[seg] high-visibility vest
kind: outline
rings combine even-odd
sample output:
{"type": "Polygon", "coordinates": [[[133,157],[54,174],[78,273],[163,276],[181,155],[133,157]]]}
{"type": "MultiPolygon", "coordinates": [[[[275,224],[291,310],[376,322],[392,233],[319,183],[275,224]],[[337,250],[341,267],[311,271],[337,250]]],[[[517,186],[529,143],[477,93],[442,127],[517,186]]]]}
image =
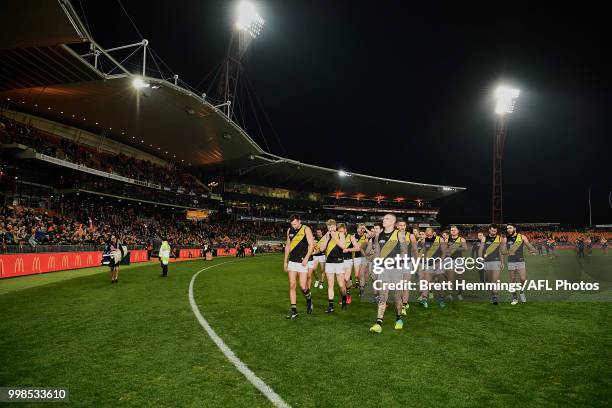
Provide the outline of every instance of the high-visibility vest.
{"type": "Polygon", "coordinates": [[[170,250],[171,250],[170,246],[167,241],[162,241],[159,252],[159,257],[161,261],[164,265],[167,265],[169,261],[170,255],[170,250]]]}

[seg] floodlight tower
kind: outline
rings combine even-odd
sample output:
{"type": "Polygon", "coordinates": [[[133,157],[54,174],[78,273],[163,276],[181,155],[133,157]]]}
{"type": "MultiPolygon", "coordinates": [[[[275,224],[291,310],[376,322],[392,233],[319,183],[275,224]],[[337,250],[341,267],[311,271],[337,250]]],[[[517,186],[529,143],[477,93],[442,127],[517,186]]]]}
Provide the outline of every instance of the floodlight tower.
{"type": "Polygon", "coordinates": [[[248,1],[241,1],[237,6],[237,16],[234,28],[231,37],[219,84],[218,94],[226,104],[224,109],[227,116],[231,118],[233,111],[233,107],[232,103],[235,99],[237,86],[240,74],[241,60],[251,42],[260,35],[264,22],[263,18],[258,14],[254,4],[248,1]]]}
{"type": "Polygon", "coordinates": [[[509,115],[513,113],[516,102],[520,92],[519,90],[500,85],[495,91],[496,105],[495,112],[497,116],[495,128],[495,136],[493,152],[492,209],[492,222],[497,224],[503,222],[502,191],[502,165],[503,151],[509,115]]]}

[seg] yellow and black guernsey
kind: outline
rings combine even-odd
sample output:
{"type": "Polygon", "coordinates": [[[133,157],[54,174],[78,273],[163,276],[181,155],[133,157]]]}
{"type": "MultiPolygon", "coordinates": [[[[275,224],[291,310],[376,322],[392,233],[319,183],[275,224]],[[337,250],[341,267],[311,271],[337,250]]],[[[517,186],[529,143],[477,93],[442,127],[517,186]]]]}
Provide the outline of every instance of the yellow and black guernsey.
{"type": "Polygon", "coordinates": [[[422,252],[424,244],[424,239],[417,237],[417,252],[420,254],[422,254],[422,252]]]}
{"type": "Polygon", "coordinates": [[[290,250],[289,257],[289,261],[301,263],[308,252],[308,241],[306,237],[306,225],[301,225],[297,230],[291,227],[289,228],[290,250]]]}
{"type": "MultiPolygon", "coordinates": [[[[345,248],[348,249],[353,248],[353,246],[350,234],[346,234],[345,237],[345,248]]],[[[353,256],[353,252],[348,252],[344,253],[343,251],[343,259],[346,260],[352,260],[353,256]]]]}
{"type": "Polygon", "coordinates": [[[396,228],[393,231],[389,232],[382,231],[378,237],[378,243],[380,250],[379,258],[393,258],[397,255],[401,255],[401,247],[399,239],[399,232],[396,228]]]}
{"type": "MultiPolygon", "coordinates": [[[[360,235],[356,232],[354,235],[355,240],[356,240],[360,247],[365,249],[367,238],[365,233],[360,235]]],[[[364,257],[361,251],[356,251],[358,252],[354,252],[355,259],[356,258],[364,257]]]]}
{"type": "Polygon", "coordinates": [[[442,257],[442,239],[438,236],[432,236],[431,238],[425,237],[423,244],[422,252],[426,258],[438,258],[442,257]]]}
{"type": "Polygon", "coordinates": [[[329,240],[325,251],[326,257],[326,263],[343,263],[344,260],[342,248],[338,246],[336,242],[331,236],[332,235],[339,239],[339,232],[331,232],[329,240]]]}
{"type": "Polygon", "coordinates": [[[485,262],[500,261],[501,237],[498,235],[492,236],[489,234],[486,236],[483,251],[483,255],[485,262]]]}
{"type": "Polygon", "coordinates": [[[315,246],[313,253],[316,255],[323,255],[325,254],[325,250],[326,248],[322,246],[322,244],[325,238],[323,237],[316,241],[315,246]]]}
{"type": "Polygon", "coordinates": [[[448,250],[448,255],[449,257],[454,259],[462,257],[463,251],[463,246],[462,239],[459,235],[455,239],[451,236],[449,236],[447,244],[448,250]]]}
{"type": "MultiPolygon", "coordinates": [[[[413,236],[413,234],[409,232],[405,232],[405,238],[407,249],[407,254],[408,252],[409,256],[412,256],[412,245],[411,236],[413,236]]],[[[418,241],[417,244],[417,252],[419,248],[418,247],[418,241]]],[[[415,239],[416,241],[416,237],[415,235],[415,239]]]]}
{"type": "Polygon", "coordinates": [[[524,242],[523,237],[520,233],[515,233],[515,234],[507,237],[508,255],[508,262],[525,262],[524,255],[524,250],[523,252],[524,242]]]}

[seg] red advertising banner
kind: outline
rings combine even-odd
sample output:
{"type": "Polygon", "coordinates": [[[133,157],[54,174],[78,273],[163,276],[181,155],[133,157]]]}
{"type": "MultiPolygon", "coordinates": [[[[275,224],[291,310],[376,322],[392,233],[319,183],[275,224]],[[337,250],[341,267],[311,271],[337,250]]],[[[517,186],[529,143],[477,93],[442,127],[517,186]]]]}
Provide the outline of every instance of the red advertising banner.
{"type": "MultiPolygon", "coordinates": [[[[6,278],[10,277],[50,272],[91,267],[101,265],[102,252],[58,252],[56,253],[42,253],[12,254],[0,255],[0,278],[6,278]]],[[[134,250],[130,252],[130,262],[134,263],[147,261],[147,250],[134,250]]]]}
{"type": "MultiPolygon", "coordinates": [[[[218,248],[217,251],[217,256],[236,256],[237,252],[237,248],[230,248],[227,250],[222,248],[218,248]]],[[[245,252],[246,256],[251,254],[251,249],[249,248],[245,248],[245,252]]]]}
{"type": "Polygon", "coordinates": [[[180,249],[179,252],[179,257],[180,259],[187,258],[195,258],[202,257],[202,249],[180,249]]]}

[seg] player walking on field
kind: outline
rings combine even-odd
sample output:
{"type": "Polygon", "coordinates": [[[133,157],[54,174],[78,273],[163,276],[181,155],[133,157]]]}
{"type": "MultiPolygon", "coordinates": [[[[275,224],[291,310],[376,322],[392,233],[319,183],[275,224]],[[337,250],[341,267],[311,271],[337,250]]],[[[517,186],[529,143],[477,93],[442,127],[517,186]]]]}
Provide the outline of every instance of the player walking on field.
{"type": "MultiPolygon", "coordinates": [[[[374,259],[382,260],[383,264],[385,259],[407,254],[405,235],[399,234],[399,231],[395,228],[396,222],[396,216],[392,214],[386,214],[383,218],[383,229],[374,239],[374,259]]],[[[381,289],[379,292],[377,318],[375,324],[370,328],[370,332],[377,333],[381,333],[385,310],[386,310],[389,291],[388,285],[401,283],[403,274],[403,270],[396,266],[386,269],[376,277],[381,285],[381,289]]],[[[399,330],[403,329],[401,290],[393,289],[396,317],[394,329],[399,330]]]]}
{"type": "Polygon", "coordinates": [[[355,270],[355,282],[359,289],[359,296],[362,297],[364,293],[365,284],[367,280],[366,275],[367,267],[368,267],[365,255],[365,250],[367,246],[368,236],[369,232],[364,224],[358,224],[356,232],[353,237],[357,242],[357,245],[354,253],[354,257],[353,261],[355,270]]]}
{"type": "MultiPolygon", "coordinates": [[[[490,223],[487,235],[481,238],[481,244],[479,248],[479,257],[484,258],[484,267],[487,283],[497,283],[500,278],[501,271],[503,268],[501,257],[501,250],[506,244],[506,237],[501,237],[498,233],[498,226],[490,223]]],[[[491,289],[491,303],[494,305],[498,305],[498,291],[494,288],[491,289]]]]}
{"type": "Polygon", "coordinates": [[[315,232],[316,236],[315,243],[313,254],[313,269],[315,276],[316,280],[314,284],[315,288],[323,289],[323,283],[325,279],[325,247],[322,247],[323,236],[324,236],[322,227],[318,225],[315,232]]]}
{"type": "MultiPolygon", "coordinates": [[[[515,224],[510,223],[506,225],[507,233],[506,244],[502,250],[504,254],[508,256],[508,264],[509,282],[512,283],[516,282],[516,277],[518,274],[522,287],[525,283],[527,273],[524,255],[524,246],[526,246],[532,255],[538,254],[536,248],[531,244],[526,236],[517,232],[515,224]]],[[[522,288],[519,292],[520,300],[522,303],[526,303],[526,296],[522,288]]],[[[518,300],[516,291],[513,291],[511,304],[514,305],[518,304],[518,300]]]]}
{"type": "Polygon", "coordinates": [[[296,301],[296,288],[298,277],[301,289],[306,301],[307,313],[311,314],[313,310],[312,299],[310,289],[308,286],[308,276],[313,267],[311,257],[314,247],[314,239],[311,229],[301,223],[299,215],[292,215],[290,218],[290,227],[287,231],[287,238],[285,247],[284,262],[284,270],[288,273],[289,285],[289,295],[291,306],[290,314],[286,318],[293,321],[298,315],[296,301]]]}
{"type": "MultiPolygon", "coordinates": [[[[411,258],[416,260],[418,256],[417,247],[417,240],[414,234],[407,231],[407,226],[405,221],[401,220],[397,222],[397,227],[400,234],[404,234],[407,248],[407,252],[411,258]]],[[[409,306],[409,291],[406,289],[401,292],[402,304],[401,315],[406,317],[409,306]]],[[[412,275],[412,263],[409,261],[404,270],[403,275],[403,279],[406,284],[411,281],[412,275]]]]}
{"type": "Polygon", "coordinates": [[[325,313],[330,313],[334,312],[334,280],[336,279],[340,290],[342,310],[346,308],[347,302],[346,289],[344,275],[344,256],[343,251],[346,246],[346,239],[343,233],[337,231],[336,221],[331,219],[326,222],[328,230],[319,246],[325,247],[325,254],[326,258],[325,269],[328,286],[328,307],[325,313]]]}
{"type": "MultiPolygon", "coordinates": [[[[468,247],[465,239],[459,235],[459,228],[453,224],[450,229],[450,234],[446,240],[445,244],[446,246],[446,254],[448,258],[452,259],[453,263],[452,268],[446,270],[447,277],[447,281],[452,283],[453,287],[455,286],[457,272],[456,271],[456,259],[463,257],[463,251],[467,251],[468,247]]],[[[458,300],[463,300],[462,290],[458,290],[457,293],[458,300]]],[[[449,294],[449,299],[452,300],[452,293],[449,294]]]]}
{"type": "Polygon", "coordinates": [[[354,263],[353,255],[357,252],[361,253],[361,247],[357,240],[353,235],[349,234],[346,226],[344,223],[338,224],[338,231],[345,235],[345,248],[343,249],[344,267],[344,275],[346,292],[347,304],[352,304],[352,299],[350,291],[352,287],[352,280],[351,280],[354,263]]]}

